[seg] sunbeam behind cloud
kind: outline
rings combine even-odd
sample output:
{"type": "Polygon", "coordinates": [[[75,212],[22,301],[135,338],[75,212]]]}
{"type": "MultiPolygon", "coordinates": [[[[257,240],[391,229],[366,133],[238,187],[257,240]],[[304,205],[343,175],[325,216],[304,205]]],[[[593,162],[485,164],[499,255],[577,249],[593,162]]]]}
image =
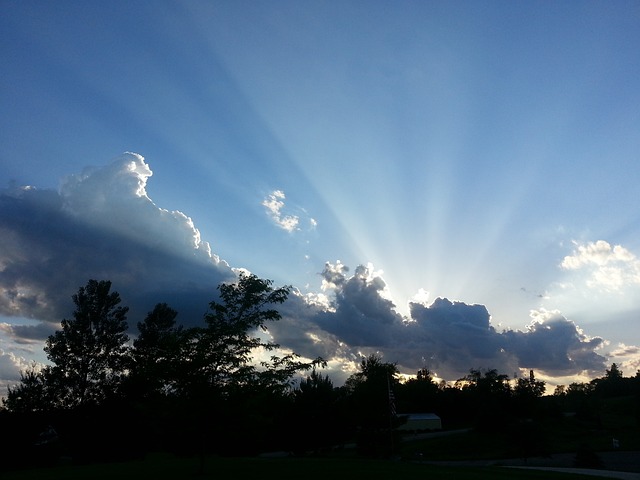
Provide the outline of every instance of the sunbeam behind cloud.
{"type": "MultiPolygon", "coordinates": [[[[148,196],[146,186],[153,172],[142,156],[127,152],[104,167],[93,167],[66,178],[59,191],[11,187],[0,196],[0,314],[9,320],[0,325],[0,339],[8,345],[24,345],[31,349],[43,341],[71,311],[70,296],[90,278],[110,280],[130,310],[129,321],[132,328],[157,302],[167,302],[179,312],[178,321],[190,325],[199,323],[220,282],[233,279],[237,271],[246,269],[240,264],[234,269],[212,252],[209,243],[201,239],[199,231],[187,214],[158,207],[148,196]],[[12,323],[10,318],[31,318],[36,324],[12,323]]],[[[409,315],[400,313],[382,273],[371,264],[357,266],[351,275],[347,264],[327,262],[321,274],[323,292],[302,294],[297,288],[282,307],[283,319],[269,328],[275,342],[308,358],[325,357],[339,380],[344,380],[362,354],[378,352],[397,364],[404,373],[413,373],[424,366],[425,357],[442,378],[451,380],[464,376],[470,368],[495,368],[509,372],[533,368],[551,377],[598,373],[604,369],[606,358],[599,353],[606,341],[599,337],[589,337],[575,323],[556,312],[534,311],[533,322],[523,330],[497,331],[485,306],[439,297],[427,305],[425,294],[409,304],[409,315]]],[[[563,264],[570,266],[607,265],[610,260],[633,266],[636,258],[621,248],[608,248],[608,244],[598,243],[565,258],[563,264]]],[[[29,362],[23,357],[6,351],[0,358],[7,374],[3,382],[14,381],[17,370],[29,362]]],[[[283,220],[284,193],[275,190],[263,204],[275,219],[283,220]]],[[[633,365],[633,347],[616,350],[615,356],[627,355],[627,364],[633,365]]]]}
{"type": "Polygon", "coordinates": [[[330,304],[319,304],[311,298],[304,303],[301,296],[289,305],[283,323],[272,328],[275,339],[284,336],[291,347],[307,355],[318,354],[318,345],[304,336],[303,332],[312,329],[315,338],[323,339],[323,353],[353,359],[364,353],[382,352],[388,361],[396,362],[405,373],[414,373],[424,366],[425,358],[429,359],[429,368],[435,370],[442,378],[456,379],[465,375],[470,368],[497,368],[509,374],[523,370],[535,369],[549,376],[564,376],[599,373],[604,370],[606,358],[597,352],[605,344],[602,338],[588,336],[574,323],[557,312],[535,311],[532,323],[523,330],[496,331],[486,306],[438,298],[429,305],[422,303],[410,303],[410,318],[404,318],[396,311],[394,302],[384,297],[386,286],[384,279],[369,266],[359,266],[350,276],[348,267],[339,262],[326,264],[322,275],[325,287],[333,291],[330,304]]]}
{"type": "Polygon", "coordinates": [[[284,2],[286,9],[263,2],[178,2],[128,2],[126,8],[98,2],[9,2],[0,17],[3,86],[0,90],[0,176],[10,186],[0,193],[0,347],[12,365],[31,358],[41,341],[72,309],[70,296],[90,278],[109,279],[129,307],[131,329],[158,300],[179,310],[179,322],[199,323],[219,284],[243,269],[297,289],[286,304],[287,318],[273,329],[274,337],[306,354],[322,350],[343,375],[361,354],[379,351],[410,373],[427,358],[447,380],[476,367],[544,368],[551,376],[580,371],[584,380],[605,361],[624,357],[625,374],[634,374],[634,345],[640,345],[640,212],[637,201],[640,172],[640,82],[640,31],[633,2],[583,3],[569,9],[563,3],[509,2],[494,3],[406,2],[392,9],[384,2],[284,2]],[[101,159],[125,150],[143,152],[152,162],[129,152],[105,166],[101,159]],[[412,300],[421,289],[430,294],[412,300]]]}

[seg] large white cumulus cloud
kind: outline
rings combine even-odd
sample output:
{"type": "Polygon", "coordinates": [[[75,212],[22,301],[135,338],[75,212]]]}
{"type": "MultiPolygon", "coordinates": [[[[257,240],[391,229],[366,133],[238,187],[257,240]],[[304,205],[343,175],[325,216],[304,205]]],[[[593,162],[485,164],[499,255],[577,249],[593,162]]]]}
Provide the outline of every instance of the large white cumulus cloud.
{"type": "MultiPolygon", "coordinates": [[[[234,276],[227,264],[212,254],[208,243],[202,241],[191,219],[182,213],[159,208],[147,197],[145,185],[152,172],[141,155],[126,153],[106,166],[85,170],[82,174],[71,176],[64,181],[59,191],[17,188],[5,191],[0,195],[0,316],[31,318],[47,322],[57,322],[70,314],[72,307],[70,296],[90,278],[111,280],[115,289],[120,292],[123,302],[131,308],[130,320],[134,325],[159,301],[171,303],[185,321],[194,316],[200,319],[219,282],[234,276]]],[[[29,337],[23,327],[22,334],[29,337]]]]}
{"type": "Polygon", "coordinates": [[[146,188],[147,181],[152,172],[142,156],[134,153],[126,153],[105,167],[97,168],[87,168],[81,175],[72,175],[67,178],[60,189],[60,194],[63,200],[63,211],[86,224],[116,233],[129,240],[143,244],[154,249],[172,253],[190,259],[197,257],[220,265],[220,259],[211,254],[210,244],[201,240],[199,231],[188,216],[178,211],[171,211],[157,207],[147,195],[146,188]]]}

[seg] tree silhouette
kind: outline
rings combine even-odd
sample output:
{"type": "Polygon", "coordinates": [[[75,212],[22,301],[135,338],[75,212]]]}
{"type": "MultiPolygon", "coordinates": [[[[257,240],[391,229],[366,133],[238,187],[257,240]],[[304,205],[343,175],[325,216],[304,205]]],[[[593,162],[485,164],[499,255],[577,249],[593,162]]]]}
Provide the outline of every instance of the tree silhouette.
{"type": "Polygon", "coordinates": [[[53,393],[54,406],[68,408],[88,404],[100,404],[107,396],[115,393],[126,371],[127,361],[127,331],[126,315],[129,307],[119,306],[121,300],[117,292],[110,292],[112,282],[90,280],[72,297],[76,307],[72,319],[64,319],[61,323],[62,329],[56,332],[47,339],[44,350],[52,364],[45,372],[46,383],[53,393]]]}
{"type": "Polygon", "coordinates": [[[21,378],[20,383],[13,386],[8,386],[7,396],[3,401],[4,407],[13,412],[18,413],[30,413],[46,411],[50,405],[46,380],[43,372],[37,369],[35,365],[33,365],[25,371],[21,373],[21,378]]]}
{"type": "Polygon", "coordinates": [[[432,374],[428,368],[423,368],[418,370],[416,376],[399,385],[398,398],[398,403],[399,411],[406,413],[433,412],[436,405],[436,400],[437,396],[440,391],[440,387],[435,382],[432,374]]]}
{"type": "Polygon", "coordinates": [[[499,374],[496,369],[481,370],[477,369],[471,369],[469,374],[459,381],[464,383],[463,389],[468,389],[476,393],[481,396],[496,395],[509,395],[510,391],[510,387],[508,381],[509,377],[504,374],[499,374]]]}
{"type": "Polygon", "coordinates": [[[623,378],[622,372],[620,370],[617,364],[613,362],[609,370],[608,368],[605,373],[605,378],[609,380],[618,380],[623,378]]]}
{"type": "Polygon", "coordinates": [[[507,375],[498,373],[496,369],[481,370],[477,369],[471,369],[469,374],[456,382],[461,386],[463,392],[468,398],[469,405],[476,409],[475,414],[475,426],[478,430],[487,431],[492,431],[501,429],[507,424],[508,420],[505,416],[511,399],[511,390],[507,375]]]}
{"type": "Polygon", "coordinates": [[[370,456],[388,455],[393,449],[393,439],[391,435],[391,430],[397,423],[395,408],[394,392],[398,381],[396,376],[399,372],[395,363],[383,362],[379,355],[373,354],[361,360],[360,371],[350,376],[345,383],[345,389],[350,392],[352,413],[353,419],[359,428],[358,446],[360,453],[370,456]]]}
{"type": "Polygon", "coordinates": [[[271,306],[284,303],[292,287],[287,286],[274,289],[271,280],[263,280],[254,275],[241,273],[236,283],[221,284],[218,288],[220,292],[220,302],[214,301],[210,303],[210,310],[205,316],[206,327],[194,328],[187,332],[187,340],[188,348],[184,376],[187,383],[186,388],[214,390],[219,393],[227,393],[244,386],[260,385],[264,388],[280,389],[287,387],[293,374],[323,363],[323,359],[317,359],[312,362],[300,362],[296,353],[286,353],[281,356],[272,355],[258,365],[254,362],[254,356],[258,351],[271,352],[280,348],[278,344],[268,339],[268,323],[280,320],[281,314],[271,306]]]}
{"type": "Polygon", "coordinates": [[[300,381],[300,385],[294,392],[295,404],[295,415],[293,422],[295,429],[295,438],[292,450],[301,453],[308,449],[316,453],[342,441],[345,435],[344,425],[341,421],[338,405],[338,393],[329,377],[320,373],[314,368],[310,375],[300,381]]]}
{"type": "Polygon", "coordinates": [[[137,324],[139,335],[133,342],[132,359],[132,365],[130,375],[130,388],[144,396],[159,396],[175,393],[175,385],[178,380],[179,364],[182,359],[184,347],[184,330],[182,326],[176,326],[177,312],[164,303],[159,303],[148,313],[143,322],[137,324]]]}
{"type": "Polygon", "coordinates": [[[595,379],[590,382],[593,388],[595,393],[603,397],[607,397],[623,395],[629,395],[633,393],[633,381],[624,378],[621,371],[616,363],[612,363],[611,367],[605,371],[605,377],[595,379]]]}
{"type": "Polygon", "coordinates": [[[273,419],[274,411],[265,411],[262,407],[279,401],[278,396],[289,388],[294,374],[326,363],[319,358],[310,362],[302,362],[295,353],[274,354],[257,364],[254,357],[259,353],[264,357],[278,349],[279,345],[269,340],[267,327],[270,322],[278,321],[282,315],[272,306],[284,303],[292,287],[287,286],[274,289],[271,280],[261,279],[254,275],[241,273],[235,283],[219,284],[220,300],[211,302],[209,311],[204,318],[206,326],[192,328],[185,332],[183,357],[180,362],[180,380],[176,386],[178,394],[187,401],[201,438],[201,445],[205,445],[207,432],[217,431],[216,439],[218,448],[232,448],[243,441],[248,446],[247,434],[237,438],[244,431],[254,430],[259,423],[269,424],[273,419]],[[248,410],[252,416],[252,422],[245,424],[248,420],[243,416],[248,410]]]}
{"type": "Polygon", "coordinates": [[[530,406],[531,401],[541,397],[545,393],[546,383],[543,381],[536,380],[532,369],[528,378],[518,378],[514,390],[514,394],[516,398],[522,400],[525,406],[530,406]]]}

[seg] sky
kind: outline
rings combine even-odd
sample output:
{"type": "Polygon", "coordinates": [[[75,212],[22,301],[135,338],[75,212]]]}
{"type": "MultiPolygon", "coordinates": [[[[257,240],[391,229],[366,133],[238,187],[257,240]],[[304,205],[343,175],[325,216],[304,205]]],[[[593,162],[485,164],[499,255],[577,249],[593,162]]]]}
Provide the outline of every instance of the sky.
{"type": "Polygon", "coordinates": [[[74,311],[71,296],[90,279],[110,280],[129,310],[130,334],[157,302],[169,302],[185,325],[198,325],[219,285],[245,270],[295,290],[281,309],[283,319],[269,329],[275,342],[310,359],[322,354],[337,385],[352,373],[363,355],[377,353],[409,375],[426,366],[444,380],[457,380],[474,368],[495,368],[510,375],[527,375],[530,368],[551,385],[600,377],[614,361],[628,377],[640,368],[640,208],[637,185],[640,177],[640,5],[634,1],[534,2],[492,1],[168,1],[0,1],[0,363],[0,396],[28,365],[45,362],[43,341],[74,311]]]}

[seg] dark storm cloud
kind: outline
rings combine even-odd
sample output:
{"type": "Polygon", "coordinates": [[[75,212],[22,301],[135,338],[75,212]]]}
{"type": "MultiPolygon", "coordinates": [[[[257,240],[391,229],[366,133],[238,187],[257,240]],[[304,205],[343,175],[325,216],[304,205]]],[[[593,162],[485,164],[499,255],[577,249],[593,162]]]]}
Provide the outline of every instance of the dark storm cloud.
{"type": "Polygon", "coordinates": [[[347,343],[353,346],[375,345],[380,347],[388,345],[393,342],[392,333],[396,332],[403,323],[402,316],[396,312],[393,302],[380,296],[386,286],[381,277],[373,275],[367,267],[359,266],[351,277],[346,278],[346,269],[342,270],[335,265],[327,264],[322,274],[326,284],[334,286],[335,296],[333,309],[319,313],[316,318],[317,324],[325,330],[337,336],[347,343]]]}
{"type": "Polygon", "coordinates": [[[510,375],[520,368],[535,369],[551,376],[577,374],[586,371],[593,373],[603,371],[606,359],[595,351],[604,344],[601,338],[589,338],[571,321],[556,313],[541,312],[525,331],[510,331],[498,332],[491,324],[491,317],[486,307],[438,298],[429,306],[418,303],[410,303],[410,319],[402,318],[391,301],[383,297],[386,286],[382,278],[366,267],[359,266],[351,277],[345,265],[328,263],[322,274],[326,285],[333,289],[334,295],[329,308],[302,302],[298,299],[287,307],[287,318],[274,332],[276,339],[286,331],[287,344],[304,354],[310,347],[315,354],[322,350],[311,340],[321,338],[331,340],[323,343],[323,356],[330,358],[334,347],[340,347],[340,357],[357,357],[358,353],[380,352],[387,361],[396,362],[405,373],[412,373],[426,365],[447,380],[463,377],[472,368],[495,368],[510,375]],[[316,329],[314,336],[301,340],[310,329],[316,329]],[[287,319],[298,318],[298,324],[287,319]]]}
{"type": "Polygon", "coordinates": [[[326,306],[312,302],[295,290],[279,310],[282,315],[282,320],[269,326],[269,330],[276,341],[287,348],[311,358],[321,357],[325,359],[330,359],[335,357],[346,358],[353,360],[359,358],[353,352],[350,346],[337,336],[323,328],[316,322],[318,316],[326,314],[326,306]]]}
{"type": "Polygon", "coordinates": [[[445,298],[438,298],[429,306],[416,303],[410,303],[411,323],[407,324],[406,333],[406,346],[415,354],[404,362],[415,369],[420,368],[422,358],[428,359],[427,366],[438,371],[440,375],[448,378],[459,377],[467,373],[470,368],[499,368],[510,373],[517,367],[513,352],[503,347],[500,335],[490,323],[490,315],[484,305],[470,305],[463,302],[453,302],[445,298]]]}
{"type": "MultiPolygon", "coordinates": [[[[126,153],[105,167],[85,171],[80,175],[69,177],[58,192],[24,188],[7,190],[0,195],[0,314],[9,317],[24,317],[49,322],[57,322],[71,314],[73,307],[71,296],[89,279],[112,280],[114,290],[120,293],[123,303],[131,308],[129,320],[132,327],[158,302],[168,302],[179,312],[183,321],[200,321],[220,282],[233,277],[233,273],[227,264],[211,254],[208,243],[200,241],[199,233],[189,218],[182,213],[159,208],[146,196],[145,183],[151,172],[141,156],[126,153]]],[[[13,327],[13,335],[32,338],[34,331],[13,327]]]]}
{"type": "Polygon", "coordinates": [[[605,365],[605,358],[594,351],[603,346],[604,340],[598,337],[590,338],[583,334],[576,324],[557,313],[546,313],[543,319],[537,320],[527,327],[527,331],[507,331],[502,334],[504,344],[517,353],[521,366],[536,369],[556,375],[569,375],[585,370],[591,373],[602,372],[605,365]]]}
{"type": "Polygon", "coordinates": [[[45,322],[41,322],[35,325],[13,325],[6,323],[0,323],[0,330],[12,338],[18,343],[26,344],[39,343],[43,342],[45,340],[57,330],[59,326],[56,324],[45,322]]]}

